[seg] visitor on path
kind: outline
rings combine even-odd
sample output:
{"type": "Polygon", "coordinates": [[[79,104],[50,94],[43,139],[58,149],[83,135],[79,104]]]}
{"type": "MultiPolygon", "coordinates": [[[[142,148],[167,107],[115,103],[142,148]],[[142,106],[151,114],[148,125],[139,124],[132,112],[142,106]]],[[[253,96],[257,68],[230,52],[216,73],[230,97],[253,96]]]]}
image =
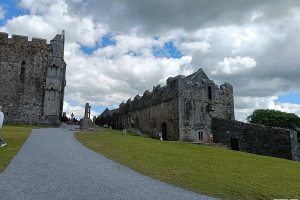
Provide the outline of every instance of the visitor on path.
{"type": "Polygon", "coordinates": [[[66,117],[66,113],[63,113],[63,115],[61,119],[63,126],[63,130],[65,130],[66,125],[68,121],[68,118],[66,117]]]}
{"type": "Polygon", "coordinates": [[[133,129],[134,127],[134,122],[133,118],[131,118],[131,123],[133,129]]]}
{"type": "MultiPolygon", "coordinates": [[[[0,131],[2,127],[3,124],[4,116],[4,115],[2,111],[2,106],[0,106],[0,131]]],[[[0,147],[3,147],[7,145],[6,143],[0,135],[0,139],[1,145],[0,147]]]]}

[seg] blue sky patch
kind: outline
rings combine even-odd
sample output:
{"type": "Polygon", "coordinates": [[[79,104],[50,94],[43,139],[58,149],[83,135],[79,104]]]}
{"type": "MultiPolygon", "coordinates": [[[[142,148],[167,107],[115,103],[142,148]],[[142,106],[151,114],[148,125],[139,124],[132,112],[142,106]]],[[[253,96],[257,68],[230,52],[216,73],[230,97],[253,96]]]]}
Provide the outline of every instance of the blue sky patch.
{"type": "Polygon", "coordinates": [[[24,10],[18,9],[17,2],[13,0],[8,0],[10,1],[5,1],[5,3],[0,2],[2,3],[0,5],[2,6],[3,10],[6,10],[5,17],[4,19],[0,20],[0,26],[4,26],[6,21],[9,19],[12,19],[13,17],[17,17],[21,15],[28,14],[29,14],[29,10],[24,10]]]}
{"type": "Polygon", "coordinates": [[[102,106],[97,106],[91,105],[91,109],[99,113],[100,114],[107,108],[102,106]]]}
{"type": "Polygon", "coordinates": [[[100,43],[96,42],[96,46],[93,48],[85,46],[82,46],[82,44],[80,50],[81,50],[86,54],[91,55],[93,52],[94,51],[99,48],[99,44],[100,43]]]}
{"type": "Polygon", "coordinates": [[[279,97],[276,101],[275,99],[275,102],[290,103],[295,104],[300,104],[300,93],[294,94],[293,93],[291,90],[290,93],[288,95],[284,95],[280,96],[279,97]]]}
{"type": "Polygon", "coordinates": [[[163,48],[161,49],[160,49],[156,47],[151,48],[153,49],[153,54],[155,57],[159,57],[176,58],[181,58],[183,56],[181,52],[175,47],[174,46],[172,41],[171,41],[167,43],[166,42],[163,48]]]}
{"type": "Polygon", "coordinates": [[[116,41],[111,38],[110,34],[107,35],[102,38],[101,46],[100,47],[99,42],[96,42],[96,46],[93,48],[81,45],[80,51],[81,50],[85,53],[89,55],[91,55],[93,52],[94,51],[98,49],[99,48],[103,48],[110,45],[116,45],[116,41]]]}
{"type": "Polygon", "coordinates": [[[113,38],[109,35],[111,34],[109,34],[107,35],[106,36],[102,38],[102,41],[101,46],[104,47],[111,45],[116,45],[116,41],[111,39],[113,38]]]}

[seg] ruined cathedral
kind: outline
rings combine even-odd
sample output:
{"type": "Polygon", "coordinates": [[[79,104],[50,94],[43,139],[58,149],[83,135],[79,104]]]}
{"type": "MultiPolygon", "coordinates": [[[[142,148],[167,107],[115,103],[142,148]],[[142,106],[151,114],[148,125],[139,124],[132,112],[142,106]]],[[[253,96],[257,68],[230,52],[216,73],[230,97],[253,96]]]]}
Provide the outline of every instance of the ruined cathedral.
{"type": "Polygon", "coordinates": [[[13,35],[9,39],[7,33],[0,32],[0,82],[1,86],[0,95],[0,105],[2,105],[2,111],[5,115],[5,119],[4,123],[33,125],[58,127],[60,124],[60,117],[62,113],[64,93],[64,89],[66,85],[66,64],[64,60],[64,46],[65,36],[63,30],[62,34],[57,34],[48,45],[46,39],[32,38],[32,41],[28,41],[28,36],[13,35]]]}
{"type": "Polygon", "coordinates": [[[154,86],[152,92],[146,91],[142,96],[136,95],[134,99],[128,99],[126,103],[121,103],[117,109],[111,110],[106,109],[97,119],[99,125],[108,125],[113,128],[126,129],[133,131],[138,130],[149,135],[153,138],[159,139],[161,135],[164,140],[195,142],[203,143],[207,137],[213,136],[213,142],[219,143],[231,149],[245,152],[293,160],[300,161],[300,146],[296,131],[240,122],[235,120],[234,111],[234,105],[233,88],[231,84],[225,83],[219,86],[209,79],[203,70],[199,69],[198,71],[188,76],[179,75],[175,77],[168,78],[165,86],[154,86]]]}
{"type": "MultiPolygon", "coordinates": [[[[159,85],[153,88],[153,92],[145,91],[142,97],[138,95],[132,100],[130,99],[125,103],[121,103],[118,110],[112,110],[115,116],[117,111],[119,115],[118,123],[121,123],[123,128],[129,128],[131,127],[138,128],[141,132],[149,134],[152,138],[158,138],[160,131],[164,140],[196,141],[201,140],[212,133],[211,128],[212,118],[216,118],[234,120],[234,108],[233,89],[232,85],[228,83],[218,86],[211,80],[207,76],[202,68],[196,72],[188,76],[179,75],[175,77],[169,77],[166,82],[166,85],[162,87],[159,85]]],[[[107,109],[103,114],[106,119],[110,119],[107,116],[109,113],[107,109]]]]}

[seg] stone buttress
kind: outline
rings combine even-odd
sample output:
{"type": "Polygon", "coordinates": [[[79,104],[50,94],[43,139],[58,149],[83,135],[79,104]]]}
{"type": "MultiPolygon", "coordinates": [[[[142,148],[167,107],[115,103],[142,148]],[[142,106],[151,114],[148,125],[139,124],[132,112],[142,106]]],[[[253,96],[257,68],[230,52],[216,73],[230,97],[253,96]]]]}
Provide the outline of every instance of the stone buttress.
{"type": "Polygon", "coordinates": [[[64,92],[64,88],[66,85],[66,81],[65,77],[66,73],[66,64],[64,60],[64,45],[65,37],[64,32],[60,35],[56,35],[50,42],[50,50],[48,58],[46,79],[45,92],[44,104],[43,115],[38,123],[39,126],[49,126],[56,127],[60,126],[60,118],[62,115],[63,104],[64,92]]]}

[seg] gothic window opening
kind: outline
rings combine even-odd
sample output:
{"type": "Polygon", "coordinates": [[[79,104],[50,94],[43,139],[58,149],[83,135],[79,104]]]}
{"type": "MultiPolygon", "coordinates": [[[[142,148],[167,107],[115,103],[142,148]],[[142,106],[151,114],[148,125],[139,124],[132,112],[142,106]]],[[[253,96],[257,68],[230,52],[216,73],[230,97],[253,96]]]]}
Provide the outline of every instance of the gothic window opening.
{"type": "Polygon", "coordinates": [[[212,100],[212,91],[210,86],[208,86],[208,96],[209,100],[212,100]]]}

